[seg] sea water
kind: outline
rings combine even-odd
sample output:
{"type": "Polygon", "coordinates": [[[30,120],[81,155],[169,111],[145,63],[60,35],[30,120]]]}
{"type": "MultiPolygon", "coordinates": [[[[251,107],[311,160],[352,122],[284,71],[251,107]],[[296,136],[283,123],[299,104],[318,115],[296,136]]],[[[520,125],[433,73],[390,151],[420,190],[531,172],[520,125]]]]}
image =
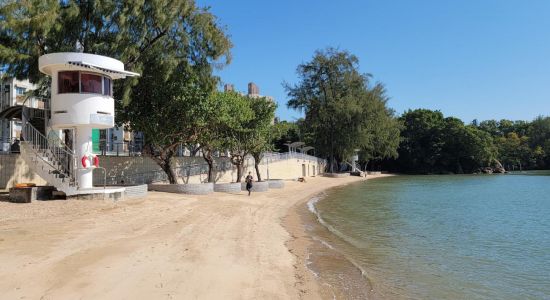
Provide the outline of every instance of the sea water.
{"type": "Polygon", "coordinates": [[[371,180],[331,190],[324,197],[311,200],[308,206],[327,233],[310,230],[314,240],[320,241],[318,248],[325,248],[326,252],[335,251],[335,255],[325,255],[320,259],[309,261],[310,269],[317,273],[331,273],[325,283],[339,285],[350,298],[366,297],[386,299],[550,299],[550,172],[526,172],[503,175],[398,176],[371,180]],[[349,273],[358,270],[361,278],[349,273]]]}

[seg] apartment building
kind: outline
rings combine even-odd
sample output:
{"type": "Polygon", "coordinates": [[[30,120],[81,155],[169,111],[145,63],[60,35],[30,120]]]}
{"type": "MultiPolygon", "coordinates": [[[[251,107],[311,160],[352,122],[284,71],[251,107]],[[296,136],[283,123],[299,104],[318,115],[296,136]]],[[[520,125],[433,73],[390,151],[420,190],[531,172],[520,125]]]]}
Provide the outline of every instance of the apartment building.
{"type": "MultiPolygon", "coordinates": [[[[15,78],[2,78],[0,73],[0,101],[0,112],[14,106],[23,105],[27,97],[29,97],[25,105],[29,107],[44,109],[44,102],[37,98],[28,96],[30,91],[36,89],[36,85],[32,84],[27,80],[19,80],[15,78]]],[[[21,120],[9,120],[4,118],[0,118],[0,152],[7,152],[14,140],[20,138],[21,130],[21,120]]]]}
{"type": "MultiPolygon", "coordinates": [[[[250,97],[251,98],[256,98],[263,97],[275,104],[275,99],[271,96],[261,95],[259,86],[253,82],[249,82],[251,83],[248,83],[248,90],[246,96],[250,97]]],[[[233,84],[225,84],[224,87],[224,92],[235,91],[236,91],[233,84]]],[[[276,116],[272,121],[273,122],[270,123],[275,124],[278,120],[276,116]]],[[[244,96],[244,93],[240,93],[243,94],[244,96]]]]}

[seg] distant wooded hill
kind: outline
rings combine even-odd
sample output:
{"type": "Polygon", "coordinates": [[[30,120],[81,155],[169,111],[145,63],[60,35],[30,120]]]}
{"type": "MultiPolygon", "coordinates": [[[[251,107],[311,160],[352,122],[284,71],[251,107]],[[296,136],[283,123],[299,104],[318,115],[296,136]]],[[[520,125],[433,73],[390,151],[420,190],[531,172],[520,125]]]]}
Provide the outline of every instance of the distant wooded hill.
{"type": "Polygon", "coordinates": [[[452,117],[444,117],[441,112],[424,109],[409,110],[399,118],[403,125],[401,132],[401,141],[398,149],[399,157],[395,160],[388,160],[384,162],[384,166],[394,171],[410,173],[471,173],[483,167],[492,166],[499,162],[508,170],[531,169],[550,169],[550,117],[538,117],[532,121],[490,120],[479,122],[475,120],[470,124],[465,124],[459,119],[452,117]]]}

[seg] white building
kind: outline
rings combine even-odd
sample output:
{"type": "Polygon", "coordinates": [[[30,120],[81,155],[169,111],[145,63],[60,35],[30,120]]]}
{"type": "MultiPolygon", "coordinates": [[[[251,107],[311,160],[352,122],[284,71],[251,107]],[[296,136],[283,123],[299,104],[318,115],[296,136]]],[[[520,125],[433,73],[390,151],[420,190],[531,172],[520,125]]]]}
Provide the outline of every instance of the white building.
{"type": "Polygon", "coordinates": [[[95,54],[67,52],[63,53],[52,53],[44,55],[39,58],[39,71],[51,77],[51,100],[50,104],[51,116],[47,121],[52,131],[72,130],[71,142],[58,146],[45,138],[36,128],[32,126],[32,121],[24,123],[24,149],[27,154],[24,158],[32,161],[34,156],[43,157],[43,144],[47,144],[48,159],[44,159],[44,163],[54,168],[58,165],[62,165],[61,169],[52,170],[75,180],[69,181],[69,186],[64,182],[57,182],[55,186],[74,193],[74,186],[81,192],[86,190],[90,191],[93,187],[93,169],[99,166],[99,160],[94,153],[94,140],[93,133],[94,129],[109,129],[114,127],[115,109],[113,94],[113,80],[124,78],[128,76],[140,76],[136,73],[126,71],[122,62],[112,58],[95,54]],[[65,146],[72,150],[66,150],[65,146]]]}
{"type": "MultiPolygon", "coordinates": [[[[97,154],[116,155],[127,155],[131,153],[139,153],[144,142],[144,138],[142,132],[131,132],[115,126],[116,127],[105,129],[93,129],[92,136],[94,140],[94,146],[93,153],[97,154]]],[[[8,108],[23,104],[30,91],[35,90],[37,86],[31,83],[26,79],[22,80],[18,80],[14,78],[4,78],[0,83],[0,113],[8,108]]],[[[9,152],[10,146],[16,139],[20,139],[21,131],[21,120],[10,120],[0,117],[0,152],[9,152]]],[[[46,103],[38,98],[34,97],[30,97],[25,104],[25,106],[41,109],[49,109],[46,103]]],[[[59,136],[64,137],[63,132],[59,136]]]]}
{"type": "MultiPolygon", "coordinates": [[[[19,105],[22,105],[29,91],[36,89],[36,85],[32,84],[27,80],[18,80],[14,78],[2,78],[0,81],[0,112],[4,111],[5,109],[19,105]]],[[[9,151],[10,144],[16,139],[20,139],[21,129],[21,123],[18,119],[17,121],[0,118],[0,152],[4,152],[9,151]]],[[[44,102],[31,96],[25,105],[31,107],[44,109],[44,102]]],[[[2,77],[0,73],[0,78],[2,77]]]]}

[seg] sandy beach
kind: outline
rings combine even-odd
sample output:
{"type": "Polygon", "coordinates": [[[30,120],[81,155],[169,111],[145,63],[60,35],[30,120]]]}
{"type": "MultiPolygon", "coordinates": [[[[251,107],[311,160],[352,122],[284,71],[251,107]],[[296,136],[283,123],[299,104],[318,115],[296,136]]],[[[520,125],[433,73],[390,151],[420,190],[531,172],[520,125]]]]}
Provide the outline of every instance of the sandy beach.
{"type": "Polygon", "coordinates": [[[104,201],[63,200],[25,204],[0,203],[0,299],[316,299],[333,297],[320,288],[312,273],[305,268],[304,256],[307,248],[307,239],[301,236],[302,226],[298,217],[291,214],[294,208],[325,189],[363,180],[359,177],[337,178],[316,177],[308,179],[306,183],[288,181],[284,189],[260,193],[233,195],[217,193],[206,196],[195,196],[150,192],[147,198],[121,201],[116,203],[104,201]]]}

